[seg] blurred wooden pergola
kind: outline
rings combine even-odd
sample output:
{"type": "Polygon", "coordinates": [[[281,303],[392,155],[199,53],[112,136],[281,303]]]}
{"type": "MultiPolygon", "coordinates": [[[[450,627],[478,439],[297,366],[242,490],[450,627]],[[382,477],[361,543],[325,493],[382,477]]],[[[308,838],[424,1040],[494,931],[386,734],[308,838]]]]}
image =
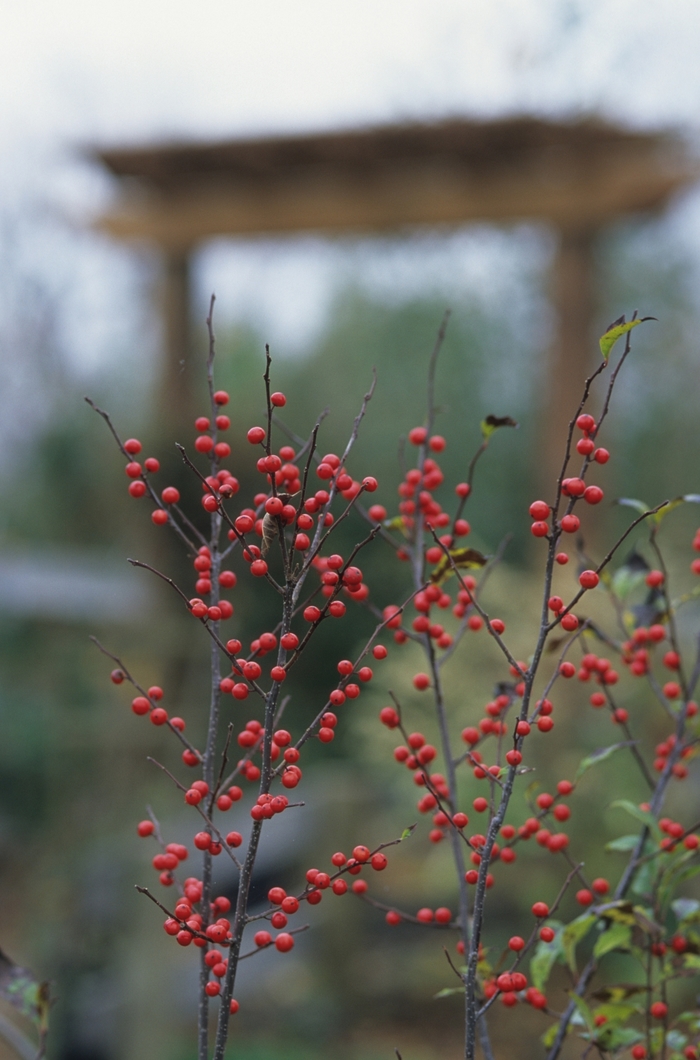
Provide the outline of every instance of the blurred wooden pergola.
{"type": "Polygon", "coordinates": [[[448,229],[480,221],[504,225],[524,220],[545,223],[557,232],[557,249],[551,280],[551,297],[557,325],[551,352],[547,409],[548,433],[559,438],[579,397],[582,379],[595,351],[591,329],[594,310],[593,244],[598,233],[621,216],[662,211],[671,196],[697,178],[698,170],[679,137],[669,132],[638,133],[592,119],[561,123],[527,116],[491,121],[452,120],[434,124],[399,125],[319,134],[99,150],[95,156],[119,180],[119,193],[113,208],[98,221],[100,228],[121,240],[146,241],[162,252],[166,399],[173,414],[190,413],[190,276],[192,255],[209,238],[314,233],[329,235],[403,232],[416,228],[448,229]]]}

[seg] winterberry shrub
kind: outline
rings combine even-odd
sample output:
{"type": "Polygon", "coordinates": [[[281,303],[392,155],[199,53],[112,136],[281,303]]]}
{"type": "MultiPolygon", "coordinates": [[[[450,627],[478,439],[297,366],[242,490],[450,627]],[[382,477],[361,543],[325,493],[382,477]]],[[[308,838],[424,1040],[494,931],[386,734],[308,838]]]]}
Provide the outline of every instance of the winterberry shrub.
{"type": "MultiPolygon", "coordinates": [[[[199,1059],[209,1057],[210,1004],[219,1005],[213,1055],[224,1056],[240,960],[270,947],[285,955],[306,925],[292,926],[309,905],[351,892],[392,924],[442,932],[451,984],[442,992],[464,994],[466,1058],[493,1057],[488,1023],[498,1009],[528,1005],[542,1014],[544,1054],[554,1060],[574,1033],[582,1037],[584,1054],[694,1060],[698,1054],[700,1016],[686,1007],[687,983],[700,969],[700,902],[686,895],[687,885],[700,872],[697,810],[689,802],[682,822],[663,815],[671,785],[687,783],[698,747],[696,688],[700,673],[699,639],[689,650],[685,614],[698,592],[691,586],[672,587],[661,541],[662,520],[680,504],[700,502],[695,493],[651,506],[624,497],[617,502],[636,511],[624,533],[594,560],[583,549],[580,512],[604,502],[604,490],[591,479],[610,460],[609,450],[599,445],[620,371],[631,350],[631,332],[642,320],[616,321],[600,340],[601,357],[572,416],[551,501],[533,499],[528,512],[542,567],[538,620],[530,630],[528,659],[515,658],[504,621],[489,612],[489,576],[500,560],[465,544],[471,528],[464,514],[475,493],[475,471],[496,430],[518,426],[508,417],[486,416],[481,425],[482,441],[447,501],[435,497],[445,481],[438,459],[448,442],[435,431],[434,383],[445,321],[429,363],[426,420],[407,432],[413,465],[403,469],[396,514],[370,497],[379,485],[371,474],[355,480],[347,468],[372,391],[366,395],[344,453],[320,455],[317,422],[308,439],[272,445],[285,395],[271,390],[269,351],[265,375],[267,422],[247,430],[260,476],[260,491],[241,508],[238,481],[222,464],[232,455],[226,440],[228,395],[213,386],[214,348],[210,312],[209,415],[196,419],[195,459],[181,446],[183,460],[200,482],[210,530],[204,535],[181,509],[175,487],[155,488],[158,460],[139,461],[140,442],[122,441],[101,409],[125,458],[131,496],[151,498],[154,524],[173,529],[193,561],[195,597],[160,572],[207,637],[212,655],[209,727],[203,749],[188,741],[185,719],[169,717],[160,687],[144,688],[117,657],[111,680],[133,686],[132,709],[180,740],[185,775],[169,777],[192,814],[192,844],[202,859],[196,875],[180,878],[188,848],[168,842],[153,814],[137,825],[138,834],[159,844],[153,862],[165,899],[139,887],[165,914],[164,930],[180,945],[200,950],[199,1059]],[[299,763],[308,740],[331,743],[349,705],[388,654],[392,635],[396,656],[409,641],[423,651],[424,667],[412,675],[412,695],[436,741],[404,725],[405,707],[397,696],[380,710],[378,722],[398,735],[393,757],[419,790],[418,811],[430,819],[427,835],[414,826],[373,850],[364,844],[330,855],[325,869],[309,868],[296,894],[274,885],[264,912],[250,912],[250,888],[261,832],[270,817],[303,810],[288,795],[304,781],[299,763]],[[581,778],[615,755],[629,755],[649,793],[644,802],[610,799],[635,824],[607,846],[614,868],[591,879],[567,832],[581,778]],[[561,684],[575,679],[588,686],[590,707],[607,712],[620,737],[582,760],[572,779],[561,778],[552,792],[540,790],[527,756],[533,741],[551,741],[561,684]],[[319,625],[340,618],[352,629],[356,605],[376,616],[375,630],[355,657],[337,661],[338,680],[298,734],[284,728],[282,685],[302,653],[315,651],[319,625]],[[387,850],[411,836],[414,844],[449,842],[454,869],[456,904],[407,910],[374,896],[372,880],[388,866],[387,850]],[[492,887],[517,883],[519,853],[533,838],[544,859],[558,858],[561,880],[555,893],[541,895],[500,954],[489,940],[499,929],[488,917],[492,887]],[[457,651],[469,653],[475,637],[490,637],[500,653],[503,671],[490,702],[478,705],[466,687],[456,703],[448,703],[442,673],[457,651]],[[275,628],[256,632],[249,649],[223,632],[233,606],[225,596],[241,577],[251,579],[279,602],[275,628]],[[406,573],[405,599],[387,602],[379,579],[370,592],[358,563],[368,545],[386,549],[406,573]],[[667,735],[650,748],[635,709],[642,683],[650,692],[667,735]],[[239,876],[235,906],[212,891],[212,861],[221,856],[231,859],[239,876]],[[333,551],[333,531],[348,518],[365,520],[368,530],[348,556],[333,551]],[[545,991],[558,963],[571,979],[564,1010],[554,1010],[545,991]],[[250,835],[227,829],[226,812],[243,798],[250,803],[250,835]],[[590,592],[611,605],[608,626],[584,615],[582,602],[590,592]],[[621,563],[618,557],[634,530],[649,534],[621,563]],[[563,569],[575,566],[578,589],[566,592],[563,569]],[[613,369],[610,362],[613,346],[624,337],[624,347],[613,369]],[[243,753],[235,767],[229,764],[233,738],[243,753]],[[250,721],[241,716],[243,700],[253,702],[250,721]],[[624,954],[626,981],[614,980],[624,954]]],[[[689,577],[700,575],[700,560],[691,561],[689,577]]],[[[691,546],[700,553],[700,530],[691,546]]]]}

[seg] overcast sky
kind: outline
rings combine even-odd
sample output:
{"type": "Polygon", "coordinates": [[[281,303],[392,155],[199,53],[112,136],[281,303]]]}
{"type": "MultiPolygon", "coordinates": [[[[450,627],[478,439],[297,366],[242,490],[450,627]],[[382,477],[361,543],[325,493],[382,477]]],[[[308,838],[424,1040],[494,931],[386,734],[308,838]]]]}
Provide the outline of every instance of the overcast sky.
{"type": "Polygon", "coordinates": [[[153,136],[227,135],[233,132],[296,128],[459,111],[496,113],[503,109],[597,107],[638,121],[695,120],[700,96],[700,65],[697,60],[700,7],[696,0],[357,0],[244,0],[4,0],[0,17],[0,107],[4,135],[129,140],[153,136]]]}
{"type": "MultiPolygon", "coordinates": [[[[49,200],[80,224],[109,196],[109,185],[76,164],[82,145],[309,129],[451,114],[497,115],[510,110],[561,113],[595,111],[642,126],[671,123],[690,129],[700,125],[700,3],[696,0],[348,0],[89,0],[4,0],[0,10],[0,143],[4,161],[0,181],[4,211],[22,210],[29,201],[49,200]]],[[[319,321],[331,290],[357,259],[332,246],[309,240],[296,244],[213,248],[201,258],[200,283],[219,290],[222,311],[232,317],[246,310],[276,331],[303,335],[319,321]]],[[[125,256],[95,241],[69,247],[57,237],[61,260],[79,276],[73,283],[103,322],[120,299],[128,299],[136,281],[125,256]],[[106,269],[112,284],[97,280],[106,269]]],[[[396,258],[387,250],[380,273],[399,286],[418,282],[424,268],[467,280],[487,250],[479,234],[422,250],[396,258]]],[[[100,359],[112,321],[84,337],[80,356],[100,359]]]]}

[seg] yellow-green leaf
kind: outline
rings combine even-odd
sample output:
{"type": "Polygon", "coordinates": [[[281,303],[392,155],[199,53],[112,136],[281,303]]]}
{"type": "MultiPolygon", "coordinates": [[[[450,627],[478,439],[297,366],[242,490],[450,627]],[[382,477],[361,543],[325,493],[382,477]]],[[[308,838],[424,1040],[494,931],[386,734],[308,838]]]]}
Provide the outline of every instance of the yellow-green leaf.
{"type": "Polygon", "coordinates": [[[606,331],[601,337],[599,341],[601,353],[605,361],[607,361],[611,351],[618,339],[645,321],[656,319],[652,317],[637,318],[628,322],[623,317],[609,328],[606,331]]]}
{"type": "Polygon", "coordinates": [[[439,991],[434,995],[433,994],[433,999],[440,999],[458,994],[463,994],[465,989],[462,985],[462,987],[444,988],[439,991]]]}
{"type": "Polygon", "coordinates": [[[668,514],[683,503],[700,503],[700,495],[696,494],[687,494],[675,498],[667,503],[658,511],[653,515],[653,521],[659,523],[668,514]]]}
{"type": "Polygon", "coordinates": [[[493,415],[489,415],[480,423],[481,433],[486,442],[496,429],[506,426],[516,428],[519,426],[517,422],[509,416],[501,417],[497,417],[493,415]]]}
{"type": "Polygon", "coordinates": [[[449,557],[445,554],[431,573],[431,581],[439,585],[454,573],[454,568],[463,569],[472,569],[484,567],[487,562],[486,557],[477,550],[466,547],[449,551],[449,557]]]}
{"type": "Polygon", "coordinates": [[[47,1031],[50,1004],[48,983],[38,981],[31,972],[18,966],[0,950],[0,996],[14,1006],[24,1015],[31,1020],[42,1034],[47,1031]]]}

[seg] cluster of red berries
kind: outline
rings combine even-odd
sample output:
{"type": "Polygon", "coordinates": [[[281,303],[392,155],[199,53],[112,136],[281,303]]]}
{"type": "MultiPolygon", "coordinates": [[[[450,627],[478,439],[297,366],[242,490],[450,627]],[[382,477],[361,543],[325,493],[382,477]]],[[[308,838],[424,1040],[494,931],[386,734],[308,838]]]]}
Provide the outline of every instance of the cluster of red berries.
{"type": "MultiPolygon", "coordinates": [[[[567,512],[560,518],[557,529],[569,534],[577,532],[580,526],[580,519],[572,510],[578,500],[582,499],[593,506],[603,501],[604,494],[602,489],[595,485],[587,485],[582,477],[573,477],[562,480],[562,494],[571,500],[567,512]]],[[[597,428],[594,418],[588,414],[581,414],[575,422],[584,435],[577,443],[576,449],[585,459],[583,475],[591,459],[601,465],[607,463],[610,455],[607,449],[596,448],[594,440],[597,428]]],[[[531,532],[536,537],[549,537],[550,533],[549,519],[551,512],[550,506],[545,502],[539,500],[532,503],[529,510],[532,519],[531,532]]],[[[567,558],[558,559],[559,563],[566,562],[567,558]]]]}
{"type": "MultiPolygon", "coordinates": [[[[195,427],[198,433],[194,443],[197,451],[203,454],[214,453],[217,458],[221,459],[230,455],[231,449],[229,444],[225,442],[218,442],[208,433],[212,427],[209,417],[202,416],[195,419],[195,427]]],[[[215,417],[216,431],[227,431],[230,427],[230,419],[227,415],[220,414],[215,417]]],[[[214,402],[219,408],[229,403],[229,395],[226,391],[220,390],[213,393],[214,402]]]]}
{"type": "MultiPolygon", "coordinates": [[[[408,533],[415,526],[417,517],[421,518],[423,529],[443,529],[449,526],[452,521],[449,515],[434,498],[432,493],[444,480],[444,475],[437,461],[425,455],[421,466],[408,469],[403,480],[399,485],[398,492],[401,499],[398,506],[403,526],[408,533]]],[[[415,427],[408,433],[409,440],[415,447],[426,447],[436,453],[442,452],[446,444],[445,439],[437,434],[429,438],[425,427],[415,427]]],[[[444,538],[444,543],[451,545],[454,537],[468,535],[470,528],[466,520],[461,520],[459,526],[452,526],[452,533],[444,538]]],[[[426,551],[428,562],[438,563],[443,553],[439,547],[433,546],[426,551]]],[[[399,550],[399,558],[407,560],[408,554],[403,550],[399,550]]]]}
{"type": "MultiPolygon", "coordinates": [[[[313,867],[306,871],[306,887],[299,896],[288,895],[284,888],[275,885],[268,892],[268,899],[276,909],[269,910],[264,916],[276,930],[287,927],[288,917],[298,912],[301,902],[306,901],[310,906],[321,903],[324,891],[328,889],[338,897],[348,893],[348,882],[343,878],[346,873],[357,877],[366,865],[377,871],[384,871],[389,861],[381,851],[372,852],[365,845],[357,845],[349,858],[341,852],[333,853],[331,863],[335,871],[328,873],[313,867]]],[[[286,934],[273,940],[268,930],[261,930],[256,933],[254,940],[257,947],[262,948],[273,944],[284,953],[294,946],[293,936],[286,934]]],[[[363,895],[369,887],[364,879],[355,879],[350,888],[356,895],[363,895]]]]}
{"type": "MultiPolygon", "coordinates": [[[[534,987],[527,987],[527,977],[514,967],[508,971],[484,981],[483,988],[484,998],[488,1000],[499,994],[502,1005],[506,1007],[513,1007],[522,1001],[537,1009],[545,1010],[548,1004],[546,996],[534,987]]],[[[516,956],[516,964],[527,948],[525,941],[520,935],[509,938],[508,947],[516,956]]],[[[539,922],[546,920],[550,915],[550,908],[545,902],[537,901],[532,905],[532,913],[539,922]]],[[[555,939],[556,931],[545,924],[539,931],[539,937],[543,942],[550,943],[555,939]]]]}
{"type": "MultiPolygon", "coordinates": [[[[672,754],[677,744],[677,738],[675,733],[671,733],[665,740],[656,746],[656,757],[653,764],[655,770],[661,773],[666,769],[669,756],[672,754]]],[[[685,779],[688,774],[687,767],[680,761],[675,761],[671,767],[671,774],[680,780],[685,779]]],[[[694,749],[691,745],[680,749],[679,759],[686,759],[694,756],[694,749]]],[[[687,716],[694,716],[697,712],[697,705],[691,701],[687,706],[687,716]],[[690,707],[696,708],[691,712],[690,707]]]]}

